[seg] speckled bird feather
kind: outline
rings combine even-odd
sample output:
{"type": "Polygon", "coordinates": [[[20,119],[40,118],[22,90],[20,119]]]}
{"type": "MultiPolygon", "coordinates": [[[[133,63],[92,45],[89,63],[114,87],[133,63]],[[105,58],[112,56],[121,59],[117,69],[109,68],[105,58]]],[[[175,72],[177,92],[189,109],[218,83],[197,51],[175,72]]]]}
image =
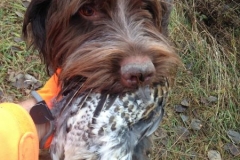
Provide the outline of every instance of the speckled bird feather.
{"type": "Polygon", "coordinates": [[[62,159],[69,160],[122,160],[143,159],[141,155],[137,154],[144,154],[141,148],[142,146],[144,150],[144,142],[157,128],[163,116],[164,111],[164,107],[168,93],[169,87],[167,82],[163,85],[157,85],[153,87],[145,86],[132,93],[125,93],[121,95],[113,95],[88,92],[80,95],[72,101],[73,93],[66,96],[54,106],[53,113],[55,117],[56,127],[56,132],[51,147],[51,155],[54,160],[62,159]]]}

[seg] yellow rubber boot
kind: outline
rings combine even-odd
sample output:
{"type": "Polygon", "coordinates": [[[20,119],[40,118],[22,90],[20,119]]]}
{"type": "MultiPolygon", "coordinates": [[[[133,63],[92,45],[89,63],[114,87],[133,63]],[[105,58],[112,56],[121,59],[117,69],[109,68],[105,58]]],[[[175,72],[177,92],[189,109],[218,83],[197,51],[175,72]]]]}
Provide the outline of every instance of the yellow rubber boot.
{"type": "Polygon", "coordinates": [[[12,103],[4,103],[0,104],[0,160],[38,160],[39,148],[39,142],[37,133],[35,125],[28,112],[20,106],[16,104],[12,103]]]}

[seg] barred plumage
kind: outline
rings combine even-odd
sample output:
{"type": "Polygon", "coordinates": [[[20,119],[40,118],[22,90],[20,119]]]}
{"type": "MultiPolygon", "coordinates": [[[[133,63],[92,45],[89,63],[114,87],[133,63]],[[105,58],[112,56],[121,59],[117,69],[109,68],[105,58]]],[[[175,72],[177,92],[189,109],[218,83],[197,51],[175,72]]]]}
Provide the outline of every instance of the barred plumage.
{"type": "Polygon", "coordinates": [[[167,80],[164,85],[157,85],[153,87],[145,86],[139,88],[135,93],[126,93],[123,95],[114,95],[95,93],[88,93],[82,94],[67,106],[63,105],[74,95],[70,94],[63,98],[63,100],[58,103],[53,111],[56,123],[56,133],[51,148],[53,159],[56,160],[65,157],[66,160],[126,160],[139,159],[147,156],[145,151],[149,149],[148,146],[141,145],[156,130],[163,116],[165,103],[167,98],[169,88],[167,80]]]}
{"type": "Polygon", "coordinates": [[[148,159],[147,152],[151,147],[150,136],[157,128],[162,118],[169,88],[174,82],[178,66],[181,62],[173,47],[167,38],[168,34],[168,25],[171,8],[172,0],[32,0],[26,13],[23,28],[24,35],[40,52],[47,67],[55,71],[60,67],[61,71],[58,75],[61,91],[58,98],[62,98],[55,106],[52,112],[55,118],[55,131],[51,149],[51,153],[54,160],[62,159],[69,160],[144,160],[148,159]]]}

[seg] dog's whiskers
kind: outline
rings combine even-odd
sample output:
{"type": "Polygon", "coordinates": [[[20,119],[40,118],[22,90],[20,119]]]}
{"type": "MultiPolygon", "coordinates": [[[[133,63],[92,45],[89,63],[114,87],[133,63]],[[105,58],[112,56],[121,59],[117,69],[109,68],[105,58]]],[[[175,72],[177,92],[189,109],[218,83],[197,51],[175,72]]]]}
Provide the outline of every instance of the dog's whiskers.
{"type": "Polygon", "coordinates": [[[100,1],[76,0],[31,0],[24,19],[23,34],[40,53],[44,60],[46,68],[50,68],[54,71],[62,69],[58,76],[61,89],[56,102],[52,111],[55,118],[56,130],[51,148],[51,154],[54,160],[62,159],[69,160],[77,159],[94,160],[106,160],[110,159],[127,160],[148,160],[147,151],[150,147],[150,136],[157,128],[162,118],[169,89],[173,84],[178,66],[181,62],[167,38],[168,34],[168,24],[172,0],[104,0],[100,1]]]}

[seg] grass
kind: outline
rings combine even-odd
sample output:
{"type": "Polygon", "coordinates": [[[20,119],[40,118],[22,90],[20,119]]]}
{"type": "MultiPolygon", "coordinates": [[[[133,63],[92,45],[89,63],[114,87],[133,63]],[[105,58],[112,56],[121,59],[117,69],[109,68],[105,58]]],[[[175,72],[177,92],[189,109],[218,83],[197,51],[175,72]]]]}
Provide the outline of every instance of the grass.
{"type": "MultiPolygon", "coordinates": [[[[232,35],[231,43],[222,45],[210,32],[201,22],[197,17],[197,13],[191,9],[194,6],[189,6],[189,1],[176,1],[174,10],[172,15],[171,30],[171,37],[176,46],[176,48],[181,57],[186,68],[180,72],[176,81],[176,86],[173,91],[169,106],[166,114],[169,115],[163,122],[162,126],[167,134],[167,144],[156,150],[165,150],[162,159],[208,159],[207,154],[209,150],[218,150],[220,153],[223,159],[240,159],[239,155],[235,157],[230,154],[223,149],[223,145],[232,141],[228,137],[226,132],[230,129],[235,130],[239,132],[240,124],[240,89],[239,78],[240,74],[239,69],[240,62],[238,61],[239,53],[238,46],[236,44],[237,39],[234,35],[234,33],[227,33],[232,35]],[[188,116],[189,120],[185,123],[181,120],[180,115],[174,111],[174,105],[180,104],[183,99],[189,99],[190,106],[184,114],[188,116]],[[178,138],[176,131],[176,126],[182,126],[188,128],[190,132],[189,136],[186,138],[178,138]],[[198,131],[193,131],[190,126],[190,123],[193,118],[201,119],[203,127],[198,131]],[[210,104],[203,104],[201,100],[210,96],[214,96],[217,97],[217,102],[210,104]],[[185,15],[190,12],[191,17],[185,15]],[[191,19],[195,19],[195,21],[191,21],[191,19]]],[[[165,139],[160,139],[157,143],[156,149],[161,141],[165,139]]]]}
{"type": "MultiPolygon", "coordinates": [[[[156,136],[154,153],[151,158],[155,160],[164,159],[170,160],[207,159],[207,154],[209,150],[218,150],[223,159],[239,160],[240,156],[234,156],[224,150],[224,145],[231,142],[226,132],[230,129],[240,132],[240,67],[239,32],[239,28],[232,28],[232,30],[224,31],[228,36],[228,40],[216,38],[211,29],[203,25],[204,16],[199,16],[199,11],[194,10],[193,1],[176,0],[173,12],[170,27],[170,36],[176,47],[177,51],[181,57],[186,67],[179,72],[176,82],[176,85],[172,92],[163,122],[158,134],[164,134],[164,137],[156,136]],[[175,111],[174,106],[181,103],[182,99],[187,99],[190,105],[185,112],[180,114],[175,111]],[[203,126],[201,130],[196,131],[191,129],[190,123],[192,119],[200,119],[203,126]],[[180,126],[185,127],[190,131],[187,137],[177,134],[176,128],[180,126]],[[202,101],[210,96],[217,97],[217,101],[210,103],[205,103],[202,101]],[[180,115],[184,115],[189,117],[188,121],[183,122],[180,115]]],[[[32,88],[24,89],[17,89],[10,84],[9,77],[12,73],[27,73],[32,75],[43,82],[47,79],[44,67],[42,66],[37,54],[26,49],[25,43],[15,39],[21,37],[21,24],[23,20],[21,16],[25,9],[22,5],[20,0],[4,0],[0,2],[0,95],[0,101],[18,101],[28,97],[28,91],[32,88]]]]}
{"type": "Polygon", "coordinates": [[[5,0],[0,2],[0,20],[1,18],[0,25],[0,92],[1,94],[0,101],[18,101],[24,98],[28,95],[28,90],[24,89],[17,89],[11,85],[9,78],[11,74],[26,73],[30,74],[34,76],[39,80],[42,81],[46,80],[44,68],[41,63],[37,54],[32,52],[28,50],[24,42],[20,40],[21,36],[21,28],[23,20],[22,14],[23,16],[25,9],[20,0],[12,1],[14,0],[6,1],[5,0]]]}

